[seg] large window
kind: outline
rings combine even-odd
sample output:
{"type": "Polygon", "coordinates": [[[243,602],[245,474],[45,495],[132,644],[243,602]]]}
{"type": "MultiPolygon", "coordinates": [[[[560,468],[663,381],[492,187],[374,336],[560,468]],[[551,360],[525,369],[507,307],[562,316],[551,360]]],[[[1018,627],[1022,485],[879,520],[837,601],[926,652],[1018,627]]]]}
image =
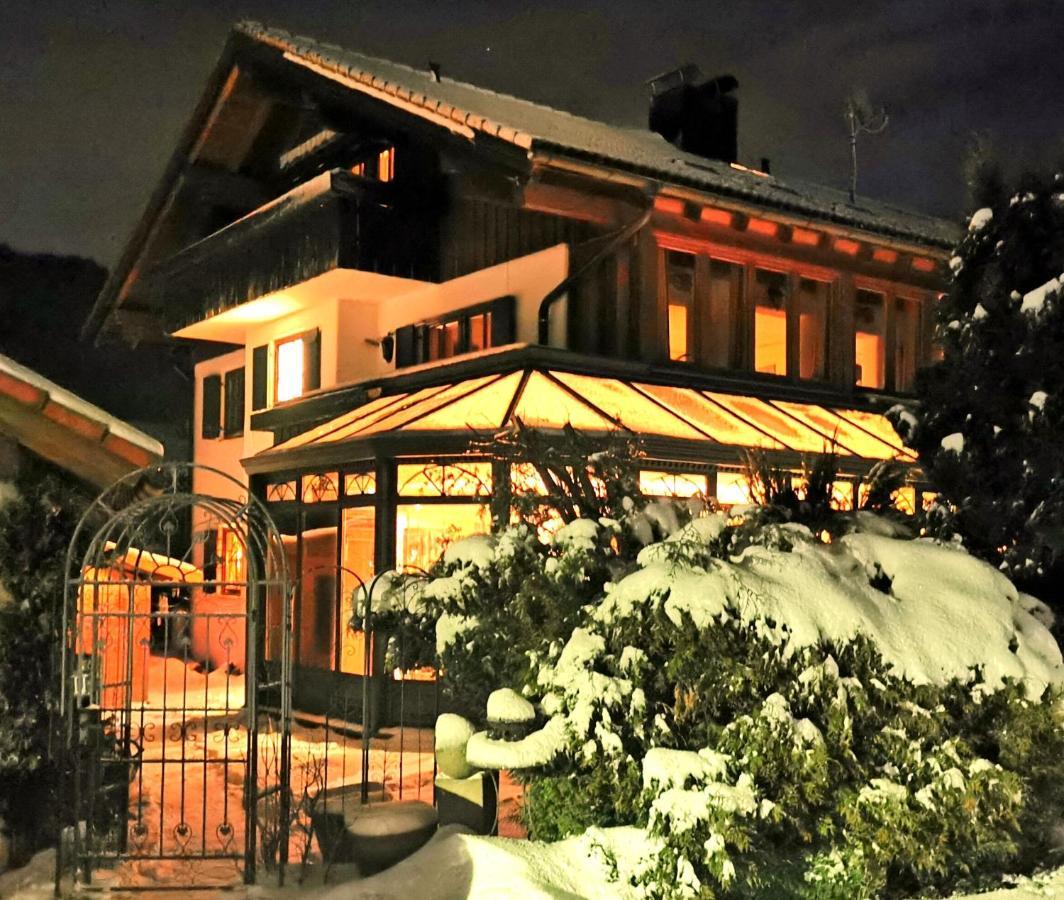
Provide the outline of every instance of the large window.
{"type": "Polygon", "coordinates": [[[669,340],[669,351],[670,359],[678,361],[688,361],[692,359],[690,344],[691,329],[690,325],[694,308],[694,287],[695,257],[691,254],[674,251],[666,251],[666,270],[669,340]]]}
{"type": "Polygon", "coordinates": [[[919,301],[900,297],[895,299],[894,388],[900,391],[911,391],[914,386],[915,376],[920,360],[920,343],[921,309],[919,301]]]}
{"type": "Polygon", "coordinates": [[[364,633],[358,625],[363,608],[365,596],[362,586],[369,586],[375,571],[374,559],[376,514],[373,506],[346,507],[342,512],[340,627],[341,639],[339,670],[349,674],[365,674],[365,646],[364,633]]]}
{"type": "Polygon", "coordinates": [[[826,377],[827,367],[828,315],[830,283],[804,278],[798,280],[798,343],[799,375],[802,379],[821,380],[826,377]]]}
{"type": "Polygon", "coordinates": [[[788,375],[787,354],[788,335],[787,320],[787,293],[788,277],[785,273],[756,268],[754,278],[754,367],[757,372],[778,375],[788,375]]]}
{"type": "Polygon", "coordinates": [[[858,289],[855,298],[855,381],[858,386],[870,388],[883,388],[886,384],[885,362],[886,330],[885,299],[883,294],[868,290],[858,289]]]}
{"type": "Polygon", "coordinates": [[[678,251],[665,251],[670,360],[691,361],[703,366],[725,368],[737,364],[739,346],[737,337],[743,273],[741,266],[718,260],[713,260],[678,251]]]}

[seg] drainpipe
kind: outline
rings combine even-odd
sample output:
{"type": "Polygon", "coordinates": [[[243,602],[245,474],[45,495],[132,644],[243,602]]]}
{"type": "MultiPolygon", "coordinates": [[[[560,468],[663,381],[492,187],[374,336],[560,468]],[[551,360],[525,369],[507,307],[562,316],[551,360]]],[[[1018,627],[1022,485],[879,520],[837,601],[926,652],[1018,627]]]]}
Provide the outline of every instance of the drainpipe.
{"type": "Polygon", "coordinates": [[[577,270],[569,275],[553,288],[541,301],[538,314],[538,343],[545,346],[549,344],[550,311],[552,305],[565,296],[573,285],[615,253],[623,244],[629,240],[648,223],[653,211],[653,202],[648,197],[646,209],[634,220],[618,232],[598,251],[577,270]]]}

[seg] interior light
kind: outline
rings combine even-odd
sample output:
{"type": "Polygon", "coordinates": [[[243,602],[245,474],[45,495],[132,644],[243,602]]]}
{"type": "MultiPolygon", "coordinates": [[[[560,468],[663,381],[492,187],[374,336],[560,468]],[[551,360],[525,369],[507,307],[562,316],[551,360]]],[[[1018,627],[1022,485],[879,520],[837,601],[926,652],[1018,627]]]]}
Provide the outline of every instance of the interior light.
{"type": "Polygon", "coordinates": [[[304,342],[302,338],[297,338],[277,345],[276,354],[277,377],[276,382],[276,399],[279,403],[299,397],[303,393],[304,373],[304,342]]]}

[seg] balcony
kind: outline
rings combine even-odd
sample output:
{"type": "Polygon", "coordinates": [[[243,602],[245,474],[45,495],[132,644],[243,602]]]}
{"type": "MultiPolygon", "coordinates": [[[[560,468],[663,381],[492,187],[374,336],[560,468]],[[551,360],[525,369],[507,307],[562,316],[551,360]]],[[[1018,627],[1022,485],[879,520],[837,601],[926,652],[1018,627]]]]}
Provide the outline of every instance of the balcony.
{"type": "Polygon", "coordinates": [[[328,278],[339,290],[347,273],[363,275],[360,290],[373,290],[379,295],[398,292],[413,282],[438,281],[436,226],[432,216],[414,204],[404,205],[394,193],[394,186],[368,182],[338,169],[320,175],[192,245],[144,274],[133,290],[132,302],[160,310],[167,331],[192,338],[189,327],[218,317],[261,298],[298,288],[314,279],[328,278]]]}

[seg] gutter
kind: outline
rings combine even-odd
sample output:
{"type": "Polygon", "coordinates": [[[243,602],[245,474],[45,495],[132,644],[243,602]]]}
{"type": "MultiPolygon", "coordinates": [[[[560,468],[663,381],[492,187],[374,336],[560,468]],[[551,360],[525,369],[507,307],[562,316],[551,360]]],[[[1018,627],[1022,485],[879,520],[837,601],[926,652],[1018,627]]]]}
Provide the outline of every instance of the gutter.
{"type": "Polygon", "coordinates": [[[647,205],[637,218],[615,233],[613,237],[576,271],[570,274],[552,289],[541,301],[538,314],[538,343],[545,346],[549,344],[550,312],[552,305],[566,295],[572,286],[614,254],[625,243],[635,236],[650,220],[654,209],[652,200],[647,197],[647,205]]]}

